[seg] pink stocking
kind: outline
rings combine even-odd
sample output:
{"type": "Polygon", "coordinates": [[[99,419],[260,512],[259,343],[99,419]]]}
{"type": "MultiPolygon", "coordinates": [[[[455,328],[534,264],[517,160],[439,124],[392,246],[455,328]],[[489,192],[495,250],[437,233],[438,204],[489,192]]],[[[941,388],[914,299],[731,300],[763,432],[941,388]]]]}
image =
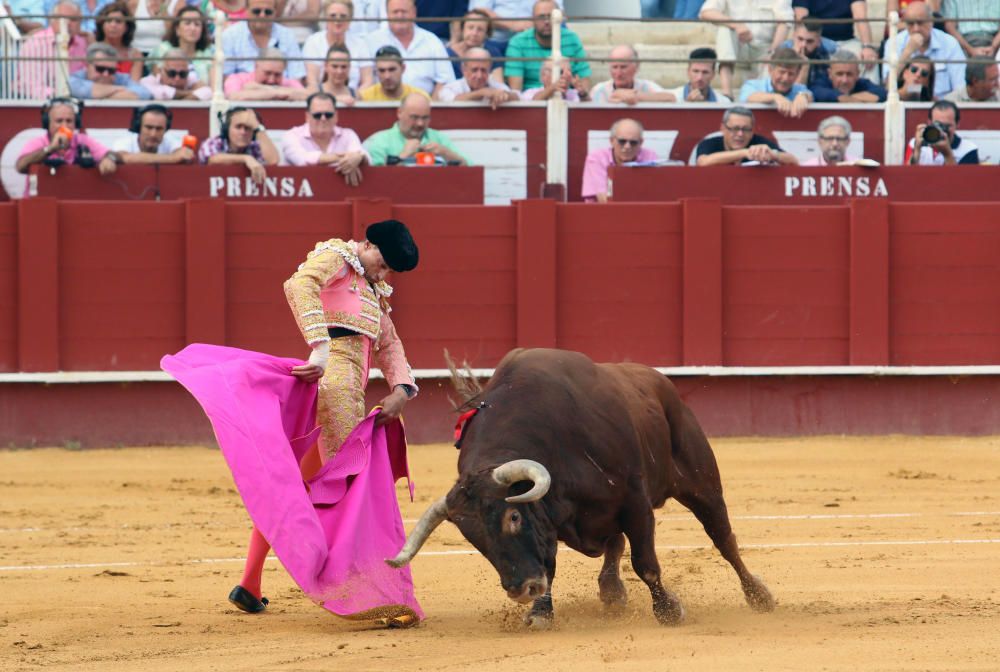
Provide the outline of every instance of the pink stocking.
{"type": "Polygon", "coordinates": [[[243,576],[240,582],[241,586],[259,599],[261,598],[261,587],[262,573],[265,561],[270,549],[270,545],[255,527],[251,534],[246,563],[243,576]]]}

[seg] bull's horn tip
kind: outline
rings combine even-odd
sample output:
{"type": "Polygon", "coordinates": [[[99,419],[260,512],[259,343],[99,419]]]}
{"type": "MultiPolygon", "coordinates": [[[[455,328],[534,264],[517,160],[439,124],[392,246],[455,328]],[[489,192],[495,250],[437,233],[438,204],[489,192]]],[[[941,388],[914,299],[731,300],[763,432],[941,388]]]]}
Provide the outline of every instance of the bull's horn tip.
{"type": "Polygon", "coordinates": [[[403,567],[407,562],[406,560],[398,558],[385,558],[385,563],[390,566],[397,569],[403,567]]]}

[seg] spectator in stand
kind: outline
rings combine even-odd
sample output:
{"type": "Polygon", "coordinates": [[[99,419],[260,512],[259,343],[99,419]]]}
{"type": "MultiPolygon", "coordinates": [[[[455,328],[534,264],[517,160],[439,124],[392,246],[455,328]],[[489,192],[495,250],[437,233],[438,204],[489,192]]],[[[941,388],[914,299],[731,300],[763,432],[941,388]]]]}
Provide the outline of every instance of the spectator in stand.
{"type": "Polygon", "coordinates": [[[723,103],[728,104],[732,102],[730,98],[715,90],[710,86],[716,74],[717,60],[716,50],[709,48],[697,48],[689,54],[689,64],[687,69],[688,83],[680,87],[670,90],[677,102],[696,103],[702,102],[723,103]]]}
{"type": "Polygon", "coordinates": [[[911,102],[930,102],[934,100],[935,70],[933,62],[925,57],[914,57],[899,70],[897,81],[897,89],[901,100],[911,102]]]}
{"type": "Polygon", "coordinates": [[[25,143],[15,165],[18,172],[27,174],[32,165],[41,164],[52,166],[67,164],[85,167],[97,166],[101,175],[114,173],[120,160],[119,156],[83,132],[82,123],[83,103],[73,98],[58,97],[50,100],[42,109],[42,123],[46,133],[25,143]]]}
{"type": "Polygon", "coordinates": [[[115,2],[103,7],[97,15],[95,36],[96,42],[108,44],[115,49],[118,56],[117,71],[130,76],[132,80],[137,82],[141,79],[143,72],[143,53],[131,46],[135,31],[135,22],[130,11],[124,2],[115,2]]]}
{"type": "Polygon", "coordinates": [[[836,49],[836,43],[823,37],[823,25],[810,21],[796,23],[793,28],[792,39],[785,41],[781,46],[785,48],[790,48],[806,60],[796,81],[811,88],[816,81],[822,81],[827,79],[828,62],[836,49]],[[812,61],[819,61],[813,65],[812,61]]]}
{"type": "Polygon", "coordinates": [[[641,163],[656,161],[658,157],[654,151],[642,147],[644,130],[642,124],[633,119],[624,118],[615,122],[610,129],[610,147],[592,151],[587,155],[583,171],[581,194],[585,201],[607,203],[611,191],[609,182],[608,169],[612,166],[618,166],[635,162],[641,163]]]}
{"type": "Polygon", "coordinates": [[[354,0],[352,13],[353,19],[349,29],[349,34],[362,38],[366,38],[368,34],[373,32],[385,26],[386,12],[386,0],[354,0]]]}
{"type": "Polygon", "coordinates": [[[46,13],[43,0],[3,0],[8,15],[23,36],[27,36],[46,27],[49,22],[43,17],[46,13]]]}
{"type": "Polygon", "coordinates": [[[800,164],[804,166],[835,166],[843,164],[853,164],[861,160],[861,157],[846,154],[851,141],[852,127],[847,120],[839,116],[832,116],[824,119],[818,127],[818,143],[820,154],[800,164]]]}
{"type": "MultiPolygon", "coordinates": [[[[551,19],[551,12],[557,6],[553,0],[538,0],[532,9],[533,27],[517,34],[511,39],[506,52],[506,58],[528,58],[536,60],[524,61],[506,61],[504,72],[508,84],[512,89],[520,91],[541,86],[540,72],[542,60],[551,57],[553,29],[551,19]]],[[[561,49],[564,62],[571,67],[573,76],[573,85],[580,92],[589,92],[591,71],[582,43],[577,34],[560,25],[561,37],[561,49]]]]}
{"type": "Polygon", "coordinates": [[[310,59],[306,63],[306,85],[310,88],[317,87],[323,77],[326,63],[329,59],[330,49],[334,46],[343,47],[349,55],[349,74],[347,86],[355,91],[373,84],[373,69],[370,61],[371,55],[366,39],[349,32],[355,7],[350,0],[333,0],[326,2],[323,13],[327,20],[323,29],[308,37],[303,48],[303,57],[310,59]]]}
{"type": "MultiPolygon", "coordinates": [[[[963,84],[965,77],[965,55],[957,40],[946,32],[933,28],[933,18],[930,7],[924,2],[917,0],[908,4],[905,9],[906,32],[900,34],[897,38],[900,62],[908,62],[914,55],[925,56],[934,63],[935,73],[933,95],[938,98],[946,95],[963,84]]],[[[883,78],[888,74],[888,66],[883,64],[883,78]]]]}
{"type": "Polygon", "coordinates": [[[375,67],[376,83],[364,89],[359,92],[359,99],[364,102],[385,102],[397,100],[401,100],[411,93],[418,93],[430,98],[424,90],[403,82],[406,66],[398,49],[392,46],[384,46],[377,50],[375,56],[375,67]]]}
{"type": "Polygon", "coordinates": [[[169,164],[192,163],[195,158],[195,150],[178,142],[166,134],[170,128],[172,116],[169,110],[163,105],[155,103],[134,110],[132,125],[128,136],[118,141],[115,146],[124,164],[169,164]]]}
{"type": "MultiPolygon", "coordinates": [[[[698,18],[704,0],[676,0],[674,8],[673,18],[678,19],[694,20],[698,18]]],[[[643,0],[642,5],[645,6],[649,0],[643,0]]],[[[645,11],[642,15],[646,16],[645,11]]]]}
{"type": "Polygon", "coordinates": [[[140,99],[147,100],[153,98],[151,93],[128,75],[118,71],[118,53],[115,48],[105,43],[97,42],[89,46],[86,53],[87,61],[87,69],[76,72],[68,78],[71,93],[74,97],[82,99],[140,99]]]}
{"type": "MultiPolygon", "coordinates": [[[[193,0],[195,6],[199,7],[205,16],[214,18],[216,11],[222,11],[225,15],[228,23],[232,23],[246,20],[249,16],[247,0],[193,0]]],[[[208,28],[213,39],[218,37],[214,35],[214,24],[209,23],[208,28]]]]}
{"type": "Polygon", "coordinates": [[[452,26],[456,20],[466,14],[469,4],[468,0],[415,0],[416,9],[418,17],[432,17],[436,18],[449,17],[452,21],[417,21],[418,26],[434,34],[443,44],[447,44],[452,38],[452,26]]]}
{"type": "MultiPolygon", "coordinates": [[[[96,31],[96,26],[94,18],[100,11],[105,6],[116,0],[69,0],[75,3],[80,10],[80,16],[85,17],[81,23],[81,31],[84,33],[88,40],[92,39],[92,34],[96,31]]],[[[52,15],[54,6],[64,0],[44,0],[45,14],[52,15]]]]}
{"type": "Polygon", "coordinates": [[[839,50],[833,56],[826,77],[810,86],[815,103],[862,103],[885,102],[888,92],[882,87],[860,77],[860,68],[855,54],[845,50],[839,50]]]}
{"type": "MultiPolygon", "coordinates": [[[[469,0],[469,10],[480,9],[488,13],[493,22],[494,38],[505,51],[508,42],[512,39],[515,34],[531,29],[534,22],[527,17],[533,17],[534,0],[469,0]]],[[[555,5],[562,10],[563,4],[562,0],[554,0],[555,5]]]]}
{"type": "Polygon", "coordinates": [[[283,53],[274,47],[267,47],[261,51],[253,72],[242,72],[229,75],[225,80],[224,92],[227,99],[244,101],[305,100],[309,95],[309,91],[304,88],[300,81],[283,77],[286,67],[283,53]]]}
{"type": "Polygon", "coordinates": [[[246,166],[253,180],[258,184],[262,183],[266,177],[266,166],[277,165],[280,159],[279,153],[255,111],[246,107],[239,106],[230,108],[221,118],[220,135],[209,139],[202,143],[198,153],[199,164],[242,164],[246,166]]]}
{"type": "Polygon", "coordinates": [[[521,93],[521,99],[539,101],[551,99],[557,92],[566,100],[570,102],[586,102],[590,100],[588,91],[574,89],[574,77],[568,63],[564,61],[561,65],[559,79],[553,83],[553,75],[554,63],[551,59],[547,59],[542,64],[540,71],[540,86],[527,89],[521,93]]]}
{"type": "Polygon", "coordinates": [[[55,5],[52,9],[53,14],[62,18],[53,19],[51,25],[33,33],[23,41],[19,55],[23,59],[18,63],[17,80],[17,88],[30,98],[39,99],[48,99],[54,92],[49,84],[55,81],[57,63],[53,61],[27,59],[52,59],[57,57],[56,41],[61,22],[66,21],[69,38],[68,51],[69,59],[69,73],[72,74],[86,67],[87,40],[81,33],[80,8],[71,0],[65,0],[55,5]]]}
{"type": "Polygon", "coordinates": [[[139,83],[152,94],[154,100],[198,100],[207,101],[212,98],[212,90],[206,83],[199,80],[197,73],[191,65],[183,51],[176,48],[165,53],[163,62],[157,73],[146,76],[139,83]]]}
{"type": "Polygon", "coordinates": [[[772,56],[773,62],[769,65],[767,78],[746,81],[740,90],[739,102],[773,104],[782,116],[801,117],[812,101],[812,93],[803,85],[796,82],[805,60],[793,50],[780,47],[772,56]]]}
{"type": "Polygon", "coordinates": [[[172,13],[180,0],[124,0],[134,20],[135,28],[131,45],[143,54],[148,54],[155,50],[160,42],[164,39],[165,31],[171,20],[172,13]]]}
{"type": "Polygon", "coordinates": [[[628,45],[621,45],[613,48],[610,53],[611,62],[609,67],[611,79],[596,84],[590,90],[590,99],[597,104],[620,103],[632,105],[642,102],[676,102],[674,94],[666,91],[654,81],[637,78],[639,67],[639,58],[635,49],[628,45]]]}
{"type": "Polygon", "coordinates": [[[353,106],[357,100],[358,94],[356,90],[350,87],[349,80],[351,65],[351,58],[345,46],[333,45],[328,50],[322,77],[317,90],[335,97],[338,105],[347,106],[353,106]]]}
{"type": "Polygon", "coordinates": [[[471,48],[466,53],[463,63],[463,78],[443,86],[438,95],[438,99],[445,102],[456,101],[481,101],[487,103],[495,110],[502,104],[520,100],[519,94],[509,89],[506,84],[494,80],[490,77],[491,55],[487,50],[480,48],[471,48]]]}
{"type": "Polygon", "coordinates": [[[214,54],[205,16],[198,7],[180,5],[173,18],[169,23],[164,39],[151,53],[149,57],[154,72],[163,66],[159,62],[168,51],[179,49],[191,63],[199,81],[211,86],[213,81],[214,66],[212,60],[214,54]]]}
{"type": "Polygon", "coordinates": [[[814,19],[853,19],[855,23],[829,23],[822,26],[824,37],[837,43],[835,47],[827,47],[827,51],[832,54],[839,49],[845,49],[860,54],[863,61],[875,63],[879,58],[878,47],[874,44],[870,25],[867,21],[867,5],[865,0],[791,0],[796,20],[800,22],[808,17],[814,19]]]}
{"type": "Polygon", "coordinates": [[[699,14],[700,20],[719,22],[716,44],[716,49],[720,63],[720,88],[724,95],[733,99],[732,83],[734,63],[743,67],[749,67],[752,73],[762,72],[759,62],[764,60],[784,42],[788,33],[788,23],[794,18],[790,0],[773,0],[769,2],[760,2],[756,0],[706,0],[699,14]]]}
{"type": "Polygon", "coordinates": [[[356,133],[352,130],[337,125],[337,111],[335,98],[327,93],[320,92],[311,94],[306,102],[305,123],[287,130],[282,139],[284,158],[292,166],[309,166],[324,165],[333,167],[351,187],[359,185],[362,179],[361,167],[369,163],[369,157],[356,133]]]}
{"type": "Polygon", "coordinates": [[[928,112],[929,124],[918,124],[913,138],[909,141],[904,162],[909,165],[978,165],[980,161],[976,145],[960,137],[956,132],[960,121],[960,110],[954,102],[941,99],[932,105],[928,112]]]}
{"type": "Polygon", "coordinates": [[[301,59],[301,51],[294,35],[291,30],[273,21],[277,10],[277,0],[248,0],[249,19],[235,23],[224,31],[221,38],[225,56],[224,75],[254,71],[254,61],[262,49],[269,47],[277,48],[287,60],[284,76],[289,79],[303,80],[305,76],[305,67],[301,59]]]}
{"type": "MultiPolygon", "coordinates": [[[[493,32],[492,21],[489,14],[484,9],[471,9],[461,20],[456,37],[448,43],[446,49],[448,56],[454,59],[463,58],[468,50],[474,48],[483,48],[487,50],[493,59],[502,58],[504,54],[501,44],[491,39],[493,32]]],[[[503,81],[503,63],[494,59],[491,69],[491,77],[498,80],[503,81]]],[[[452,66],[456,77],[462,77],[460,60],[452,60],[452,66]]]]}
{"type": "Polygon", "coordinates": [[[364,145],[370,157],[371,164],[375,166],[387,165],[391,161],[413,159],[417,153],[429,153],[434,155],[437,162],[446,162],[452,165],[466,165],[467,161],[457,150],[443,133],[430,128],[431,114],[431,102],[426,96],[419,93],[410,93],[401,101],[397,114],[398,120],[391,128],[376,133],[365,140],[364,145]]]}
{"type": "Polygon", "coordinates": [[[443,85],[456,80],[443,43],[434,34],[416,25],[416,8],[413,0],[386,0],[386,11],[389,18],[388,27],[375,31],[367,36],[368,45],[371,51],[377,52],[381,47],[392,46],[408,61],[403,74],[404,82],[421,89],[433,97],[443,85]]]}
{"type": "Polygon", "coordinates": [[[1000,46],[1000,4],[994,0],[944,0],[941,11],[945,19],[945,31],[956,39],[967,56],[972,57],[976,56],[993,58],[1000,46]]]}
{"type": "Polygon", "coordinates": [[[318,20],[320,16],[321,0],[286,0],[278,2],[277,10],[282,24],[291,31],[300,46],[319,29],[318,20]]]}
{"type": "Polygon", "coordinates": [[[998,90],[998,63],[992,59],[974,58],[967,63],[965,76],[966,86],[960,87],[948,94],[944,99],[957,103],[975,103],[1000,102],[1000,90],[998,90]]]}
{"type": "Polygon", "coordinates": [[[755,119],[752,111],[744,107],[736,106],[730,108],[724,113],[719,133],[708,136],[698,143],[696,150],[696,166],[726,165],[748,163],[797,165],[798,161],[794,156],[782,150],[775,142],[754,133],[755,119]]]}

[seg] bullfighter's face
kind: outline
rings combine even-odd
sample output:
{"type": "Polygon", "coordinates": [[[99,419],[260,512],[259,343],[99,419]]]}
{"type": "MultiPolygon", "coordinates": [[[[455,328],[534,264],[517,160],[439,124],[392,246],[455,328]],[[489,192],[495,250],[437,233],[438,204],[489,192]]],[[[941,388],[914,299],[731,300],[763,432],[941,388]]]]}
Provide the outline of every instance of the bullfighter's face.
{"type": "Polygon", "coordinates": [[[530,488],[531,483],[517,483],[509,488],[497,486],[488,475],[481,474],[474,478],[461,480],[448,495],[448,517],[475,548],[487,558],[499,574],[502,587],[512,600],[526,604],[546,594],[549,586],[549,578],[554,572],[557,543],[556,531],[549,521],[540,502],[525,504],[510,504],[503,497],[524,492],[530,488]]]}

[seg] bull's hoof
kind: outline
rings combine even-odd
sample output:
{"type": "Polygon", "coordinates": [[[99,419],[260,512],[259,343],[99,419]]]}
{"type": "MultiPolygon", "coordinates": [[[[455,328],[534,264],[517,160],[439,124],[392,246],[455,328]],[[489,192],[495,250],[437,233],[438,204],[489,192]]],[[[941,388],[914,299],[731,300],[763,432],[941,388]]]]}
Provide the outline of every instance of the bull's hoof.
{"type": "Polygon", "coordinates": [[[685,617],[685,611],[681,603],[676,597],[671,595],[669,597],[654,603],[653,608],[654,614],[661,625],[675,626],[681,624],[685,617]]]}
{"type": "Polygon", "coordinates": [[[529,629],[536,630],[548,630],[552,628],[554,621],[554,617],[552,612],[542,612],[530,611],[525,617],[524,622],[529,629]]]}
{"type": "Polygon", "coordinates": [[[758,577],[754,576],[752,583],[743,586],[745,597],[748,604],[753,611],[760,613],[765,613],[773,611],[776,605],[775,600],[766,586],[758,577]]]}
{"type": "Polygon", "coordinates": [[[616,611],[622,609],[628,602],[627,593],[624,583],[615,576],[615,580],[599,581],[599,592],[600,598],[606,610],[616,611]]]}

